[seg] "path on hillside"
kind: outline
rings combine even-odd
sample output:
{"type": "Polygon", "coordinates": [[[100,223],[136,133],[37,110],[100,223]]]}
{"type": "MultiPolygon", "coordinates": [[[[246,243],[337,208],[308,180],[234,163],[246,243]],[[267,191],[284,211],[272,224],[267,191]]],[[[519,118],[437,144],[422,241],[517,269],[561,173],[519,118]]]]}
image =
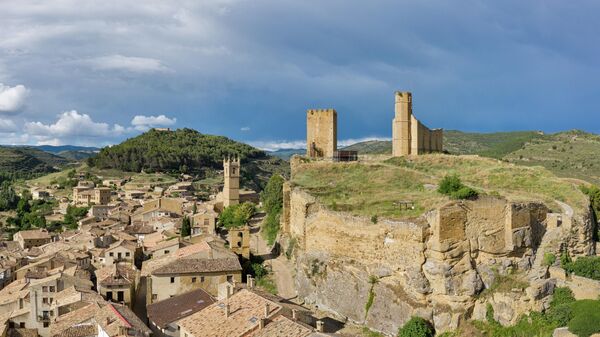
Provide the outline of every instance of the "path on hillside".
{"type": "Polygon", "coordinates": [[[297,296],[294,285],[294,281],[292,269],[289,262],[285,256],[276,256],[272,251],[272,247],[268,245],[261,232],[262,226],[261,226],[264,219],[264,214],[260,214],[250,222],[251,234],[251,250],[252,254],[262,257],[266,266],[270,266],[272,273],[273,279],[277,287],[278,295],[286,299],[290,299],[297,296]]]}

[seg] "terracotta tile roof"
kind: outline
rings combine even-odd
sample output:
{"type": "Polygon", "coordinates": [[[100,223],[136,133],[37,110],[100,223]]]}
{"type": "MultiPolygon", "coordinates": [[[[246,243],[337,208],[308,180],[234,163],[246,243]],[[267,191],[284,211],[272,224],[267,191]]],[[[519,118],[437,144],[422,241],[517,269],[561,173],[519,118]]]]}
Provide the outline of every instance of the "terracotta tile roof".
{"type": "Polygon", "coordinates": [[[122,327],[126,328],[130,328],[143,333],[149,334],[151,331],[127,306],[121,305],[114,303],[109,303],[99,311],[95,317],[95,320],[109,336],[118,336],[122,327]]]}
{"type": "Polygon", "coordinates": [[[224,336],[233,337],[238,337],[243,336],[256,328],[259,324],[259,320],[265,317],[265,312],[266,304],[269,304],[269,312],[267,318],[271,318],[279,312],[281,307],[275,303],[244,289],[242,289],[233,295],[227,300],[217,302],[198,312],[179,321],[180,327],[195,337],[220,337],[224,336]],[[227,302],[229,305],[229,315],[226,315],[226,308],[227,302]]]}
{"type": "Polygon", "coordinates": [[[37,230],[27,230],[18,232],[22,238],[27,240],[34,239],[51,239],[51,238],[47,231],[39,229],[35,229],[37,230]]]}
{"type": "Polygon", "coordinates": [[[52,336],[59,335],[71,327],[77,325],[84,323],[91,323],[96,313],[100,310],[100,306],[96,303],[90,303],[90,304],[60,316],[55,319],[50,326],[50,333],[52,336]]]}
{"type": "Polygon", "coordinates": [[[201,289],[198,289],[193,291],[161,301],[153,303],[147,307],[148,318],[155,324],[163,329],[169,324],[176,321],[193,314],[201,310],[214,303],[213,298],[205,291],[201,289]]]}
{"type": "Polygon", "coordinates": [[[6,337],[39,337],[37,329],[13,328],[15,329],[9,329],[8,332],[8,336],[6,337]]]}
{"type": "Polygon", "coordinates": [[[213,259],[207,258],[209,259],[180,259],[176,261],[178,262],[165,265],[155,270],[151,275],[185,274],[186,273],[211,272],[234,271],[241,271],[242,268],[239,262],[238,258],[221,258],[213,259]]]}
{"type": "Polygon", "coordinates": [[[94,337],[98,335],[97,324],[82,324],[84,325],[79,325],[67,328],[67,329],[52,337],[94,337]]]}
{"type": "Polygon", "coordinates": [[[130,265],[125,263],[119,263],[104,267],[95,271],[96,276],[98,284],[105,286],[120,286],[131,285],[135,280],[137,270],[130,265]]]}
{"type": "Polygon", "coordinates": [[[244,336],[247,337],[305,337],[310,335],[313,331],[311,327],[288,318],[282,315],[279,315],[267,323],[263,329],[255,330],[244,336]]]}

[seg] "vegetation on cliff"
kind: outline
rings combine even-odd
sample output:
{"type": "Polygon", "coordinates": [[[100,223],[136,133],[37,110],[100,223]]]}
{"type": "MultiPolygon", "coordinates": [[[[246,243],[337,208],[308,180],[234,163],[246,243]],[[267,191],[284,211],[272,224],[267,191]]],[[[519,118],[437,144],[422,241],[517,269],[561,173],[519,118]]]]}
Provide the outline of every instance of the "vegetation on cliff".
{"type": "Polygon", "coordinates": [[[301,187],[331,209],[369,217],[375,216],[400,219],[420,215],[425,211],[446,203],[450,198],[437,192],[437,188],[444,176],[456,174],[461,177],[462,182],[483,194],[502,196],[512,201],[540,201],[559,212],[563,212],[555,200],[567,203],[577,211],[583,212],[588,209],[589,201],[587,196],[574,184],[559,178],[543,168],[518,166],[491,159],[474,157],[461,157],[435,154],[408,158],[392,158],[383,162],[355,163],[335,163],[311,162],[300,165],[292,178],[292,183],[301,187]]]}
{"type": "Polygon", "coordinates": [[[431,323],[420,317],[415,316],[410,319],[404,326],[400,328],[398,333],[398,337],[432,337],[435,335],[435,331],[431,323]]]}
{"type": "Polygon", "coordinates": [[[280,225],[280,217],[283,206],[283,188],[284,178],[279,175],[273,175],[260,195],[263,207],[267,214],[262,227],[262,232],[269,245],[273,244],[277,236],[280,225]]]}

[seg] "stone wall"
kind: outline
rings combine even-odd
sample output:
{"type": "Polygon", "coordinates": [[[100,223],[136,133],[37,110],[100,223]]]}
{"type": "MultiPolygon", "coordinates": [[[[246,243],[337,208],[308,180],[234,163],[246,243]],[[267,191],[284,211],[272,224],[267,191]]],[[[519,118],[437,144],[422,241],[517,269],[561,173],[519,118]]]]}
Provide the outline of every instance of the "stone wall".
{"type": "MultiPolygon", "coordinates": [[[[296,266],[296,284],[299,296],[308,303],[333,312],[377,330],[392,334],[415,314],[432,321],[439,332],[456,328],[461,320],[471,317],[476,306],[477,296],[482,290],[492,285],[497,272],[508,273],[515,269],[526,272],[531,268],[535,253],[544,234],[548,208],[540,202],[520,203],[510,202],[502,198],[484,197],[474,201],[452,201],[417,218],[402,221],[380,220],[374,224],[371,219],[332,211],[319,204],[314,197],[297,187],[286,186],[282,224],[283,235],[288,237],[282,242],[294,242],[293,256],[296,266]],[[366,309],[370,296],[374,298],[372,306],[366,309]]],[[[539,305],[537,295],[528,296],[524,291],[522,297],[516,296],[524,305],[514,311],[502,311],[504,322],[512,322],[520,314],[539,305]]],[[[505,298],[500,296],[497,305],[500,309],[505,298]]],[[[533,283],[531,287],[542,287],[533,283]]]]}
{"type": "Polygon", "coordinates": [[[557,267],[550,267],[549,270],[550,277],[557,279],[557,285],[563,287],[569,287],[573,292],[574,297],[578,300],[589,299],[595,300],[600,298],[600,281],[574,275],[567,275],[564,269],[557,267]]]}

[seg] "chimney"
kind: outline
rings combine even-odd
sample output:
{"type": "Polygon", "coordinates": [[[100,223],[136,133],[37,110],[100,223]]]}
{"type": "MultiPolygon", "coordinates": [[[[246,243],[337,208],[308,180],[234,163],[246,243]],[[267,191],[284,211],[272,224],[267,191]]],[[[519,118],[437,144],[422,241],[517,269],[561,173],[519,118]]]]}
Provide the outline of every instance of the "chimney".
{"type": "Polygon", "coordinates": [[[230,305],[228,301],[227,302],[225,308],[225,313],[227,319],[230,315],[230,305]]]}
{"type": "Polygon", "coordinates": [[[298,318],[298,313],[296,309],[292,309],[292,318],[295,322],[298,318]]]}
{"type": "Polygon", "coordinates": [[[265,323],[266,319],[260,319],[259,322],[259,329],[264,329],[265,325],[265,323]]]}
{"type": "Polygon", "coordinates": [[[231,291],[231,287],[232,286],[228,285],[226,287],[226,299],[229,299],[230,297],[231,291]]]}
{"type": "Polygon", "coordinates": [[[316,323],[316,328],[317,332],[319,332],[323,333],[324,331],[324,322],[320,320],[319,319],[316,323]]]}
{"type": "Polygon", "coordinates": [[[265,315],[264,313],[265,318],[269,318],[268,317],[270,313],[270,306],[268,302],[266,303],[265,304],[265,308],[264,306],[265,311],[265,315]]]}

